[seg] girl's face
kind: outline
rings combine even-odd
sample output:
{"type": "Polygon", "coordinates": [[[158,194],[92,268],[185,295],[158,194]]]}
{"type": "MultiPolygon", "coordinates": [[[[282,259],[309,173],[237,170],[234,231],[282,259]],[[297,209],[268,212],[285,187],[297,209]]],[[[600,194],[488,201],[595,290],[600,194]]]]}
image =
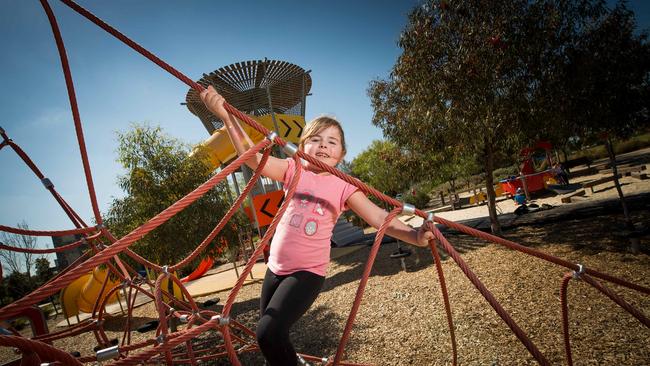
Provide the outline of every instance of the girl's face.
{"type": "Polygon", "coordinates": [[[303,152],[312,157],[334,168],[344,156],[341,140],[341,135],[339,129],[335,126],[330,126],[323,129],[303,142],[303,152]]]}

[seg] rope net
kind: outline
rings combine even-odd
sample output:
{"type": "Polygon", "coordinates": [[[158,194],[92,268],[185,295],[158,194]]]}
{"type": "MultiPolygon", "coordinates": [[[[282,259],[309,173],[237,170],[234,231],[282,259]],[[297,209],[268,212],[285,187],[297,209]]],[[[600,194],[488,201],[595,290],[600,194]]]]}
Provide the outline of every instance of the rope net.
{"type": "MultiPolygon", "coordinates": [[[[112,365],[153,364],[195,364],[226,357],[232,365],[240,365],[239,357],[242,353],[259,351],[254,332],[236,320],[231,313],[236,297],[257,260],[267,246],[296,189],[301,173],[301,158],[353,185],[368,195],[372,195],[394,208],[379,229],[367,260],[347,322],[335,354],[326,356],[300,355],[304,360],[329,365],[358,365],[342,359],[380,245],[390,222],[406,208],[402,203],[351,177],[306,155],[230,105],[225,106],[228,111],[267,137],[197,188],[132,232],[118,239],[103,225],[97,202],[70,70],[64,45],[54,14],[46,0],[40,0],[52,28],[63,68],[87,185],[96,225],[88,226],[57,192],[55,188],[19,146],[0,128],[0,149],[10,146],[42,182],[70,219],[74,228],[68,230],[48,231],[27,230],[0,225],[0,230],[12,234],[39,236],[82,235],[82,240],[58,248],[26,250],[1,244],[0,249],[38,253],[64,252],[85,243],[92,249],[38,289],[0,310],[0,320],[22,315],[25,309],[55,294],[81,276],[99,265],[107,265],[106,279],[111,274],[120,279],[120,285],[107,290],[104,286],[93,307],[92,317],[61,331],[39,335],[30,339],[15,335],[0,335],[0,346],[16,348],[22,352],[23,362],[75,365],[112,360],[112,365]],[[268,159],[273,143],[283,147],[296,161],[297,170],[279,210],[240,274],[220,313],[199,307],[180,280],[170,274],[185,266],[195,259],[222,230],[256,183],[268,159]],[[263,154],[262,160],[244,189],[221,220],[193,252],[176,264],[162,265],[143,258],[129,249],[131,245],[184,209],[222,181],[258,152],[263,154]],[[138,295],[148,297],[155,303],[158,319],[154,338],[132,344],[129,323],[132,319],[135,300],[138,295]],[[125,330],[117,345],[108,338],[104,324],[108,299],[121,292],[127,304],[125,330]],[[73,336],[92,331],[98,341],[95,356],[76,357],[51,345],[54,340],[73,336]],[[141,276],[127,264],[119,260],[118,254],[126,255],[138,263],[159,273],[155,283],[141,276]],[[164,281],[171,281],[182,290],[183,301],[166,292],[164,281]]],[[[607,296],[649,328],[650,322],[646,316],[595,279],[597,278],[649,295],[650,289],[549,255],[496,236],[408,207],[409,211],[425,219],[424,225],[435,237],[429,244],[439,279],[450,333],[454,366],[457,362],[457,349],[452,314],[437,244],[445,250],[536,360],[544,366],[550,363],[472,271],[433,222],[550,262],[570,270],[562,281],[561,290],[566,361],[572,364],[568,327],[566,291],[570,279],[582,279],[607,296]]],[[[205,87],[196,83],[71,0],[60,0],[66,5],[123,42],[198,92],[205,87]]]]}

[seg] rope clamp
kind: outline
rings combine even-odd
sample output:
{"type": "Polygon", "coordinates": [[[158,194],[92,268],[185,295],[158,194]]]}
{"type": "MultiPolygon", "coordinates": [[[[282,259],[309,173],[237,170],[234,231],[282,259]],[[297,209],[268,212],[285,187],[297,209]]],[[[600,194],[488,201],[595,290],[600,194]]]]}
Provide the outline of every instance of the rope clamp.
{"type": "Polygon", "coordinates": [[[404,203],[402,209],[402,214],[406,214],[410,215],[414,214],[416,209],[415,206],[407,203],[404,203]]]}
{"type": "Polygon", "coordinates": [[[576,279],[580,279],[581,275],[584,274],[585,271],[583,265],[579,264],[577,264],[578,268],[578,271],[573,271],[573,278],[576,279]]]}
{"type": "Polygon", "coordinates": [[[164,265],[162,268],[162,273],[166,275],[167,276],[169,276],[170,275],[168,265],[164,265]]]}
{"type": "Polygon", "coordinates": [[[272,131],[265,137],[272,143],[270,144],[274,144],[274,139],[279,136],[278,135],[277,132],[273,131],[272,131]]]}
{"type": "Polygon", "coordinates": [[[159,344],[160,344],[164,343],[165,339],[165,334],[161,334],[155,338],[155,341],[159,344]]]}
{"type": "Polygon", "coordinates": [[[212,316],[210,320],[213,321],[215,320],[218,321],[218,325],[220,326],[224,326],[230,324],[230,318],[228,317],[222,317],[219,315],[214,315],[216,316],[212,316]]]}
{"type": "Polygon", "coordinates": [[[102,224],[97,224],[95,227],[96,229],[101,231],[101,230],[105,228],[106,227],[102,224]]]}
{"type": "Polygon", "coordinates": [[[190,315],[186,314],[184,314],[179,317],[179,321],[183,323],[188,323],[189,321],[189,319],[190,315]]]}
{"type": "Polygon", "coordinates": [[[434,220],[434,214],[433,212],[429,212],[427,216],[427,217],[426,221],[429,222],[433,222],[434,220]]]}
{"type": "Polygon", "coordinates": [[[41,181],[45,188],[48,189],[54,188],[54,186],[50,179],[48,178],[42,178],[41,181]]]}
{"type": "Polygon", "coordinates": [[[116,345],[111,347],[99,350],[96,353],[96,358],[98,362],[109,361],[107,360],[113,359],[119,357],[119,350],[118,345],[116,345]]]}
{"type": "Polygon", "coordinates": [[[282,149],[288,156],[293,157],[298,151],[298,147],[294,144],[288,141],[282,149]]]}

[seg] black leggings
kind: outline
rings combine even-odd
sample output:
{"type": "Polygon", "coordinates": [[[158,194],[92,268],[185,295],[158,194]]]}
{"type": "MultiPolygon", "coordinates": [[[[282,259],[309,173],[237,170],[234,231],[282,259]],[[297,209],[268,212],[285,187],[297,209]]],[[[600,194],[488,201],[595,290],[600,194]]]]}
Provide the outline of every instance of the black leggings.
{"type": "Polygon", "coordinates": [[[297,359],[296,352],[289,339],[289,330],[296,321],[306,312],[317,297],[324,282],[325,278],[316,274],[306,271],[300,271],[287,275],[279,276],[267,269],[262,288],[260,303],[260,320],[258,324],[256,333],[259,346],[268,364],[272,366],[290,366],[297,365],[297,359]]]}

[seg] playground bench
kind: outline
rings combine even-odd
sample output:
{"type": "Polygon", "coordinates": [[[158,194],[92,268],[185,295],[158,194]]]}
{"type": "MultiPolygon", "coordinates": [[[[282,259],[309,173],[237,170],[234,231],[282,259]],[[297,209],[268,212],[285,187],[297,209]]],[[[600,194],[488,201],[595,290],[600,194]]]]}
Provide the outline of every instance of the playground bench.
{"type": "MultiPolygon", "coordinates": [[[[643,171],[647,169],[647,165],[643,165],[639,166],[630,166],[617,168],[617,172],[622,175],[625,176],[629,176],[633,173],[635,173],[643,171]]],[[[611,169],[604,169],[599,171],[599,173],[604,174],[613,174],[613,170],[611,169]]]]}
{"type": "MultiPolygon", "coordinates": [[[[612,181],[615,179],[613,175],[611,176],[605,177],[603,178],[588,182],[582,184],[585,189],[590,187],[592,195],[594,192],[594,187],[598,185],[612,181]]],[[[620,178],[621,176],[619,173],[618,177],[620,178]]]]}
{"type": "Polygon", "coordinates": [[[565,197],[562,197],[561,200],[562,203],[570,203],[572,202],[572,198],[585,195],[585,189],[581,189],[572,193],[565,197]]]}

